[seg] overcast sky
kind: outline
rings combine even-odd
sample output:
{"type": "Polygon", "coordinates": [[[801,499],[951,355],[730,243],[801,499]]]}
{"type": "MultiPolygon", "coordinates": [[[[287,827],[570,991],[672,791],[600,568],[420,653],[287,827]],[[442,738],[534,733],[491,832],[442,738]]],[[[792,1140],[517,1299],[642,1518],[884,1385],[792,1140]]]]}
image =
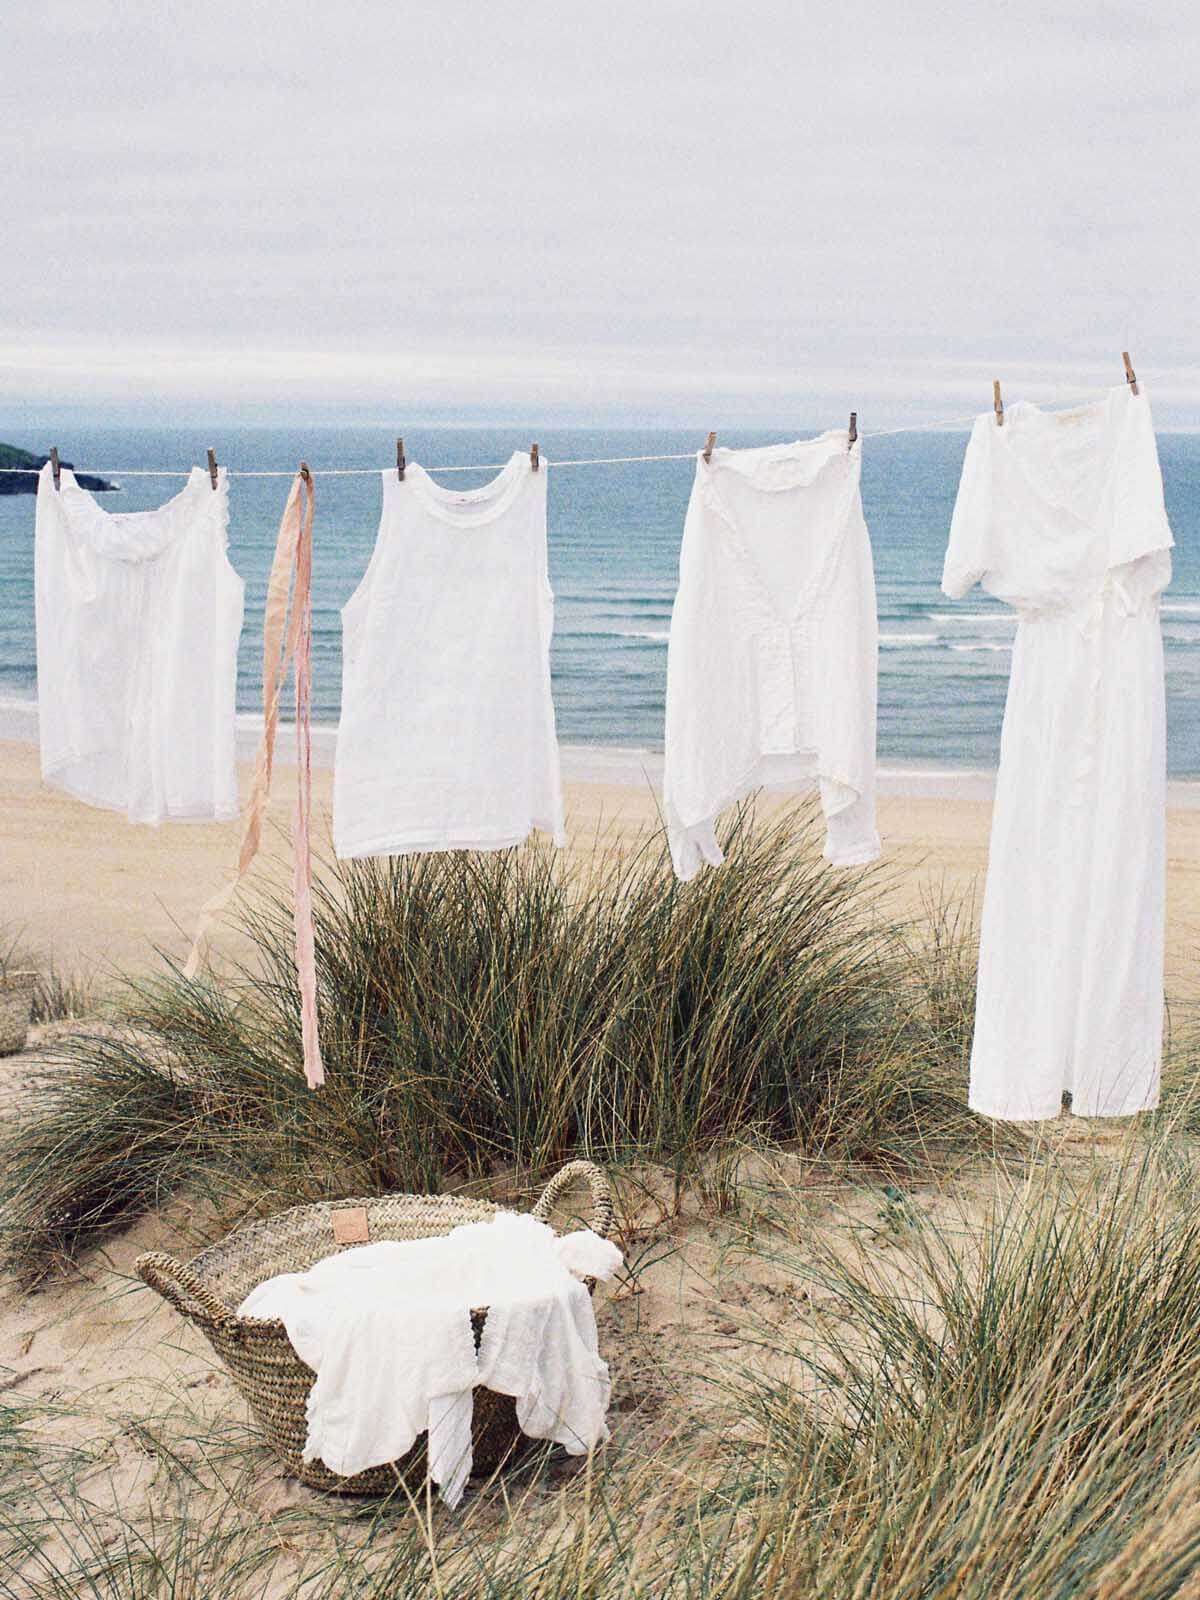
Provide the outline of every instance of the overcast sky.
{"type": "Polygon", "coordinates": [[[1068,399],[1119,379],[1126,346],[1154,396],[1159,424],[1200,426],[1200,7],[1192,0],[979,3],[612,0],[504,5],[474,1],[166,3],[9,5],[0,36],[4,203],[0,418],[63,416],[102,405],[112,418],[186,417],[197,409],[415,424],[432,419],[675,421],[703,427],[756,419],[828,426],[856,404],[866,426],[985,409],[995,375],[1010,398],[1068,399]]]}

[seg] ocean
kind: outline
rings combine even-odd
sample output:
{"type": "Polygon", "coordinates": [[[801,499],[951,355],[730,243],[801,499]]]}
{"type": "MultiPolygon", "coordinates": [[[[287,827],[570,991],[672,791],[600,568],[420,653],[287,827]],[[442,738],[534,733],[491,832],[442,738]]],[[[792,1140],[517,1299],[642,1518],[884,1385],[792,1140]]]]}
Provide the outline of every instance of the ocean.
{"type": "MultiPolygon", "coordinates": [[[[879,758],[923,768],[993,769],[996,764],[1015,622],[1008,610],[978,591],[955,603],[940,595],[940,572],[967,434],[937,432],[900,434],[864,440],[863,499],[874,552],[880,623],[879,758]]],[[[654,752],[662,748],[667,639],[682,526],[694,468],[686,460],[555,469],[549,475],[549,560],[557,607],[552,663],[558,729],[562,743],[654,752]]],[[[394,458],[394,436],[366,428],[248,429],[198,434],[156,429],[80,430],[56,442],[81,471],[202,464],[209,443],[232,469],[292,469],[303,456],[313,468],[384,466],[394,458]]],[[[1200,434],[1162,434],[1158,440],[1174,540],[1174,578],[1162,604],[1167,672],[1169,772],[1178,778],[1200,775],[1200,434]]],[[[314,550],[314,715],[319,722],[336,723],[340,690],[340,608],[358,583],[374,544],[379,512],[380,482],[370,477],[318,478],[314,550]]],[[[230,559],[246,581],[246,620],[239,665],[239,710],[260,709],[261,605],[287,481],[235,477],[231,487],[230,559]]],[[[33,496],[0,497],[0,706],[36,696],[33,591],[33,496]]],[[[703,441],[697,432],[575,429],[538,435],[544,456],[558,459],[691,452],[703,441]]],[[[439,428],[405,433],[407,455],[435,471],[439,464],[500,463],[528,441],[511,430],[439,428]]],[[[119,493],[99,497],[108,510],[139,510],[161,503],[180,487],[174,480],[127,478],[119,493]]],[[[740,447],[778,441],[785,433],[722,431],[719,442],[740,447]]],[[[0,423],[0,438],[28,449],[45,450],[51,441],[0,423]]],[[[487,480],[485,472],[448,480],[465,488],[487,480]]]]}

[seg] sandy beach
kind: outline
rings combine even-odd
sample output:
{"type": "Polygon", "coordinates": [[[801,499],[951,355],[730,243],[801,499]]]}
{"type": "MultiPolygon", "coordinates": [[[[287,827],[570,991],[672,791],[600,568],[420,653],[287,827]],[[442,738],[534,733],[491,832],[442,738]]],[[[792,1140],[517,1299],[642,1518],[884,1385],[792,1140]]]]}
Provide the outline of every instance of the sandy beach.
{"type": "MultiPolygon", "coordinates": [[[[315,1496],[285,1476],[247,1421],[246,1403],[199,1333],[141,1287],[133,1268],[139,1250],[164,1249],[184,1258],[230,1226],[228,1217],[213,1218],[202,1195],[178,1194],[31,1295],[12,1283],[0,1295],[0,1386],[34,1409],[67,1392],[72,1398],[39,1422],[44,1437],[86,1459],[80,1482],[99,1527],[119,1530],[122,1517],[143,1517],[163,1494],[166,1450],[202,1473],[210,1460],[235,1459],[241,1475],[229,1500],[189,1487],[189,1514],[198,1529],[239,1517],[271,1527],[319,1514],[315,1496]]],[[[880,1175],[848,1177],[782,1151],[773,1165],[745,1161],[737,1173],[744,1218],[726,1223],[696,1204],[674,1213],[662,1181],[643,1189],[637,1175],[622,1189],[622,1244],[643,1265],[621,1289],[601,1285],[598,1316],[614,1382],[614,1461],[635,1474],[703,1425],[705,1394],[695,1372],[738,1372],[747,1354],[803,1337],[820,1349],[831,1304],[793,1276],[832,1254],[852,1269],[867,1259],[880,1281],[900,1292],[915,1271],[916,1244],[880,1197],[880,1175]],[[802,1267],[777,1256],[782,1235],[802,1267]]],[[[20,738],[0,740],[0,926],[67,974],[87,975],[95,991],[185,954],[200,904],[227,878],[240,841],[241,824],[139,827],[42,785],[36,745],[20,738]]],[[[978,914],[987,862],[991,782],[987,774],[883,772],[879,805],[884,864],[895,909],[919,919],[926,901],[940,899],[978,914]]],[[[570,854],[581,863],[594,851],[626,848],[657,828],[658,762],[626,751],[564,750],[570,854]]],[[[1167,988],[1180,1011],[1200,997],[1195,951],[1200,937],[1200,785],[1172,785],[1169,821],[1167,988]]],[[[990,1195],[1006,1183],[1002,1167],[972,1161],[906,1184],[903,1211],[955,1235],[983,1228],[990,1195]]],[[[290,730],[282,738],[264,848],[247,889],[287,885],[295,776],[290,730]]],[[[1046,1140],[1065,1170],[1082,1173],[1096,1159],[1116,1160],[1136,1130],[1063,1117],[1046,1140]]],[[[314,793],[319,853],[328,859],[332,739],[317,735],[314,793]]],[[[31,1052],[2,1064],[0,1098],[9,1098],[62,1025],[34,1030],[31,1052]]],[[[304,1560],[285,1540],[262,1595],[286,1600],[304,1560]]],[[[228,919],[214,939],[214,966],[250,953],[228,919]]],[[[755,1356],[763,1372],[793,1381],[801,1362],[792,1354],[755,1356]]],[[[72,1541],[54,1539],[45,1559],[68,1565],[72,1541]]],[[[483,1494],[469,1517],[493,1517],[483,1494]]],[[[252,766],[241,762],[243,796],[252,766]]]]}
{"type": "MultiPolygon", "coordinates": [[[[622,1243],[638,1270],[622,1287],[600,1286],[597,1317],[614,1384],[612,1462],[638,1485],[703,1429],[712,1397],[694,1374],[739,1374],[750,1352],[763,1375],[800,1383],[805,1351],[822,1349],[843,1330],[830,1291],[811,1288],[805,1274],[833,1258],[902,1294],[917,1272],[922,1227],[968,1236],[985,1226],[990,1196],[1006,1186],[1003,1167],[972,1161],[906,1184],[900,1208],[884,1201],[879,1174],[851,1178],[781,1151],[772,1165],[749,1159],[738,1169],[740,1211],[730,1220],[713,1216],[698,1200],[675,1212],[665,1182],[629,1177],[622,1191],[622,1243]]],[[[37,1417],[42,1439],[80,1456],[78,1488],[102,1537],[117,1549],[124,1518],[144,1518],[161,1505],[176,1461],[188,1475],[188,1525],[198,1531],[240,1522],[253,1529],[303,1528],[314,1543],[347,1517],[286,1476],[249,1421],[245,1401],[198,1331],[142,1287],[133,1270],[139,1250],[164,1249],[184,1259],[228,1227],[197,1194],[174,1196],[33,1294],[10,1282],[0,1294],[0,1387],[37,1417]],[[235,1486],[216,1493],[205,1476],[215,1461],[221,1483],[236,1464],[235,1486]]],[[[97,983],[154,968],[157,949],[181,958],[200,903],[225,879],[239,843],[239,824],[139,828],[42,786],[35,746],[0,740],[0,901],[3,923],[66,970],[90,973],[97,983]]],[[[979,907],[991,809],[983,780],[941,776],[902,792],[903,778],[885,780],[878,816],[896,904],[916,916],[930,894],[979,907]]],[[[567,760],[570,849],[581,857],[595,848],[622,848],[657,824],[653,783],[613,782],[629,764],[583,758],[567,760]]],[[[1170,809],[1168,989],[1176,1000],[1195,999],[1200,906],[1200,808],[1186,802],[1170,809]]],[[[1097,1159],[1115,1161],[1137,1131],[1064,1117],[1048,1136],[1056,1159],[1077,1182],[1097,1159]]],[[[295,768],[278,766],[266,847],[252,881],[284,883],[295,768]]],[[[271,1571],[262,1600],[286,1600],[304,1568],[304,1547],[271,1531],[271,1571]]],[[[58,1030],[35,1029],[31,1053],[4,1063],[0,1091],[12,1092],[58,1030]]],[[[487,1493],[478,1492],[463,1526],[490,1540],[500,1523],[487,1493]]],[[[326,840],[332,775],[326,764],[314,773],[316,805],[326,840]]],[[[40,1560],[69,1568],[74,1540],[55,1535],[40,1560]]],[[[226,925],[216,944],[226,957],[242,954],[236,933],[226,925]]],[[[457,1535],[441,1512],[437,1536],[448,1544],[457,1535]]],[[[569,1463],[552,1482],[570,1490],[569,1463]]]]}
{"type": "MultiPolygon", "coordinates": [[[[41,783],[36,746],[24,739],[0,739],[0,926],[65,971],[86,973],[101,984],[119,972],[146,973],[157,964],[157,951],[183,958],[202,902],[226,881],[239,845],[241,823],[134,827],[119,815],[88,807],[41,783]]],[[[988,776],[885,772],[880,781],[879,826],[898,908],[917,916],[931,894],[980,909],[992,811],[988,776]]],[[[658,827],[657,760],[628,752],[564,751],[570,849],[577,855],[626,845],[658,827]]],[[[1195,952],[1200,940],[1200,784],[1172,784],[1168,825],[1167,991],[1174,1000],[1192,999],[1200,986],[1195,952]]],[[[249,884],[286,881],[294,785],[290,729],[283,731],[264,847],[249,884]]],[[[326,732],[316,738],[314,784],[317,853],[330,859],[331,739],[326,732]]],[[[239,956],[237,931],[227,924],[214,940],[215,955],[239,956]]],[[[252,772],[248,760],[240,768],[244,795],[252,772]]],[[[248,728],[242,745],[247,756],[254,743],[248,728]]]]}

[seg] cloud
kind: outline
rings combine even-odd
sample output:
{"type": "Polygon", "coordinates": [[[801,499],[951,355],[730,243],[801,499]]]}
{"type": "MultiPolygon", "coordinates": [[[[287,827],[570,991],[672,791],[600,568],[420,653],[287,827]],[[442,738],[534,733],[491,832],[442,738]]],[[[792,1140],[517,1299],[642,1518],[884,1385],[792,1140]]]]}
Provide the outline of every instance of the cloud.
{"type": "Polygon", "coordinates": [[[409,413],[485,409],[664,412],[702,405],[746,415],[849,397],[902,416],[979,392],[994,371],[1025,375],[1024,392],[1118,380],[1121,347],[1184,417],[1200,421],[1200,322],[1191,314],[1196,276],[1194,88],[1200,63],[1200,22],[1184,4],[964,7],[922,1],[837,7],[650,3],[584,8],[533,0],[518,11],[466,1],[170,7],[134,4],[28,7],[5,22],[5,188],[21,197],[19,225],[9,230],[0,329],[0,402],[192,400],[403,405],[409,413]]]}

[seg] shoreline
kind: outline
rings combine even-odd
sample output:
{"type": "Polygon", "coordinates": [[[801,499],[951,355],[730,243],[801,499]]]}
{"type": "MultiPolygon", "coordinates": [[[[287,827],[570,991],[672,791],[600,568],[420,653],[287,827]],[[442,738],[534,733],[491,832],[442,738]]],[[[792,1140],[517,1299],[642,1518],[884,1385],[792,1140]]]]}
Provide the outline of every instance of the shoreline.
{"type": "MultiPolygon", "coordinates": [[[[994,796],[996,772],[947,760],[937,764],[888,758],[876,764],[877,792],[882,797],[990,801],[994,796]]],[[[609,744],[569,744],[560,742],[561,771],[564,784],[595,784],[661,792],[663,762],[662,751],[609,744]]],[[[0,699],[0,741],[36,747],[38,740],[36,700],[0,699]]],[[[312,729],[312,756],[314,771],[333,771],[337,724],[313,722],[312,729]]],[[[253,763],[263,723],[260,715],[242,712],[236,715],[238,763],[253,763]]],[[[1200,810],[1200,777],[1167,778],[1167,809],[1200,810]]],[[[275,759],[277,766],[292,767],[296,760],[294,724],[280,720],[275,759]]],[[[792,795],[807,792],[808,784],[772,792],[792,795]]]]}
{"type": "MultiPolygon", "coordinates": [[[[102,988],[121,976],[161,971],[162,958],[184,960],[204,901],[231,878],[245,821],[131,826],[121,813],[92,808],[42,783],[37,744],[0,737],[0,937],[69,973],[90,974],[102,988]]],[[[927,924],[931,906],[977,921],[982,905],[992,815],[990,774],[928,774],[881,781],[877,809],[889,914],[927,924]]],[[[649,762],[637,768],[637,752],[584,751],[581,766],[564,750],[564,790],[568,835],[564,862],[585,865],[594,855],[625,852],[661,832],[660,798],[649,762]]],[[[1200,785],[1192,784],[1185,804],[1171,803],[1168,815],[1166,987],[1173,1001],[1200,1000],[1200,785]]],[[[278,771],[268,807],[263,845],[244,892],[291,895],[291,829],[295,804],[294,749],[286,734],[279,751],[278,771]]],[[[314,849],[318,870],[331,861],[332,771],[319,765],[313,771],[314,849]]],[[[224,916],[213,942],[216,973],[254,955],[234,916],[224,916]]],[[[243,804],[249,791],[252,769],[248,759],[238,765],[243,804]]],[[[774,794],[762,800],[763,815],[789,802],[788,794],[774,794]]]]}

